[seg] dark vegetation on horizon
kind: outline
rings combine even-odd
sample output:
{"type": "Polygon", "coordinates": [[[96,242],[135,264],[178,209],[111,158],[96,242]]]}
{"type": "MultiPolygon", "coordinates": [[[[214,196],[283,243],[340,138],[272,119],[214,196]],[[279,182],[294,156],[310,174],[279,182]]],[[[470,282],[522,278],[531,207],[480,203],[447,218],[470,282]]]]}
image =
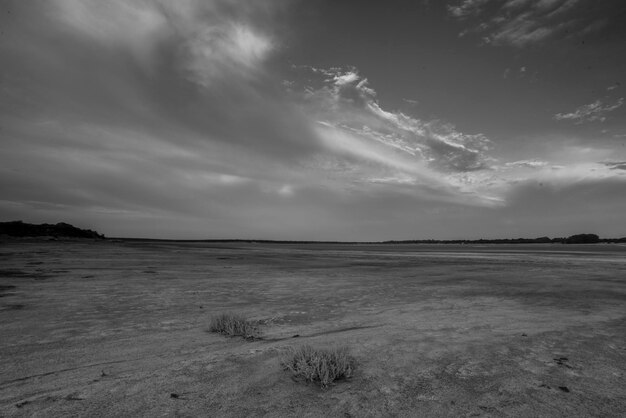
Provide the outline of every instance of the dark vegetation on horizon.
{"type": "Polygon", "coordinates": [[[67,223],[47,224],[42,224],[38,225],[26,223],[19,221],[13,221],[11,222],[0,222],[0,235],[6,235],[14,237],[59,237],[105,239],[104,235],[92,230],[86,229],[81,229],[67,223]]]}
{"type": "Polygon", "coordinates": [[[437,243],[468,244],[522,244],[545,243],[581,244],[600,243],[626,243],[626,237],[618,238],[601,238],[595,234],[577,234],[567,237],[550,238],[546,236],[537,238],[523,238],[501,239],[489,239],[467,240],[421,240],[399,241],[385,241],[385,243],[437,243]]]}
{"type": "MultiPolygon", "coordinates": [[[[469,239],[443,240],[431,239],[411,240],[365,241],[324,241],[302,240],[273,240],[251,239],[201,239],[195,240],[173,239],[131,238],[114,238],[119,240],[132,241],[167,241],[190,242],[230,242],[253,243],[296,244],[542,244],[552,243],[575,244],[610,243],[626,243],[626,237],[618,238],[601,238],[595,234],[578,234],[567,237],[550,238],[546,236],[537,238],[484,239],[467,240],[469,239]]],[[[0,236],[5,235],[16,237],[64,237],[105,239],[104,235],[92,230],[78,228],[66,223],[32,225],[21,221],[12,221],[10,222],[0,222],[0,236]]]]}
{"type": "Polygon", "coordinates": [[[127,238],[115,238],[115,239],[131,241],[166,241],[189,242],[202,242],[225,243],[229,242],[244,243],[295,244],[374,244],[545,244],[550,243],[573,244],[614,243],[626,243],[626,237],[618,238],[601,238],[595,234],[577,234],[568,237],[548,238],[550,237],[528,238],[496,239],[482,239],[470,240],[466,239],[450,240],[438,240],[434,239],[414,240],[361,241],[326,241],[304,240],[273,240],[251,239],[198,239],[194,240],[174,239],[127,238]]]}

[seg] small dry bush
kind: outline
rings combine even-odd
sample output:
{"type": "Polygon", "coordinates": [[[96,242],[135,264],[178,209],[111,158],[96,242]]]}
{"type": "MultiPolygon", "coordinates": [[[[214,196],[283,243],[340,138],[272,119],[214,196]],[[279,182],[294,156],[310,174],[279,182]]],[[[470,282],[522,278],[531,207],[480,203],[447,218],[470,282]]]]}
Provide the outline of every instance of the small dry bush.
{"type": "Polygon", "coordinates": [[[306,381],[318,383],[322,388],[327,388],[330,384],[336,380],[345,379],[349,378],[353,375],[355,364],[354,358],[350,356],[346,347],[327,349],[316,349],[308,345],[304,345],[297,348],[290,348],[289,353],[282,359],[282,364],[285,370],[289,370],[297,377],[304,378],[306,381]]]}
{"type": "Polygon", "coordinates": [[[257,335],[257,328],[255,323],[238,314],[223,313],[213,317],[211,320],[209,330],[212,332],[218,333],[230,336],[240,336],[249,339],[254,339],[257,335]]]}

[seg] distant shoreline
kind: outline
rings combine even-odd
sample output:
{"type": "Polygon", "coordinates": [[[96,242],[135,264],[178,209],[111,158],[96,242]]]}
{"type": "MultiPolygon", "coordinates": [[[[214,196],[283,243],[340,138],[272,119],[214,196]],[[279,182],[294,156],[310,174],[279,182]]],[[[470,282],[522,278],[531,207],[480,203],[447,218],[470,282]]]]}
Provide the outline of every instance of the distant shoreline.
{"type": "Polygon", "coordinates": [[[50,240],[61,239],[83,239],[162,242],[246,243],[277,244],[328,244],[361,245],[418,244],[491,244],[585,244],[608,243],[626,243],[626,237],[618,238],[601,238],[597,235],[589,233],[572,235],[568,237],[551,238],[546,236],[535,238],[465,239],[442,240],[434,239],[402,240],[367,241],[297,240],[236,239],[170,239],[129,237],[131,238],[113,237],[107,238],[102,234],[89,229],[82,229],[66,223],[48,224],[31,224],[20,221],[13,221],[9,222],[0,222],[0,237],[46,239],[50,240]]]}
{"type": "Polygon", "coordinates": [[[240,239],[171,239],[149,238],[109,237],[108,240],[127,241],[170,242],[195,243],[237,243],[260,244],[300,244],[355,245],[394,245],[423,244],[428,245],[439,244],[443,245],[484,244],[597,244],[601,244],[626,243],[626,238],[599,238],[599,241],[594,242],[569,243],[562,241],[553,241],[547,242],[530,239],[500,239],[490,240],[484,239],[480,240],[398,240],[376,241],[315,241],[283,240],[240,239]]]}

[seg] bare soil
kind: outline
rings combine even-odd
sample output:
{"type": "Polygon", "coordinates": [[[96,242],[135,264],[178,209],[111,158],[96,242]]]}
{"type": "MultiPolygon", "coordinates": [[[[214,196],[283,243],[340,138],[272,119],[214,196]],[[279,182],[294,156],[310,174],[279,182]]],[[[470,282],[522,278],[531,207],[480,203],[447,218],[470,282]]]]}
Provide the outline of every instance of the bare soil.
{"type": "Polygon", "coordinates": [[[614,245],[318,245],[112,241],[43,241],[20,239],[0,242],[0,416],[242,416],[331,416],[346,417],[405,416],[626,417],[626,246],[614,245]],[[318,347],[348,346],[358,363],[354,377],[325,389],[295,380],[279,366],[285,348],[302,344],[318,347]],[[210,316],[222,312],[239,312],[260,323],[261,338],[250,341],[208,333],[210,316]]]}

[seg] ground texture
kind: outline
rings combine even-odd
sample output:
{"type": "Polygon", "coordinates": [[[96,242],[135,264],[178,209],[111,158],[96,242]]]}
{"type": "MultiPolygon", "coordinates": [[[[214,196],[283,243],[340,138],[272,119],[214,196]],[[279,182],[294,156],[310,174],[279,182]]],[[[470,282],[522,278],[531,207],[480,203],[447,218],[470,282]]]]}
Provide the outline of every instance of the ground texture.
{"type": "Polygon", "coordinates": [[[626,416],[626,247],[617,245],[432,245],[303,245],[97,241],[40,241],[25,239],[0,242],[0,416],[304,416],[454,416],[613,417],[626,416]],[[325,390],[296,380],[279,366],[286,348],[303,344],[319,347],[348,346],[358,363],[354,376],[325,390]],[[240,313],[260,322],[261,339],[250,341],[207,332],[211,315],[226,311],[240,313]]]}

